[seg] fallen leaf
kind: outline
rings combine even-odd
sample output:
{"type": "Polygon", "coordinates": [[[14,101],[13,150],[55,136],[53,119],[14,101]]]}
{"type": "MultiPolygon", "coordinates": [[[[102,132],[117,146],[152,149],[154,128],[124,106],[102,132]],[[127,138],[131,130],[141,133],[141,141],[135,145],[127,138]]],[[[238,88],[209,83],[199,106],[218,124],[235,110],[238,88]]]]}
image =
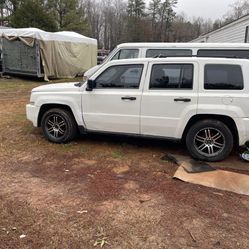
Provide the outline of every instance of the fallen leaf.
{"type": "Polygon", "coordinates": [[[87,213],[89,212],[87,210],[81,210],[79,211],[76,212],[80,214],[87,213]]]}
{"type": "Polygon", "coordinates": [[[151,201],[151,199],[142,199],[138,201],[141,203],[141,204],[145,202],[151,201]]]}
{"type": "Polygon", "coordinates": [[[218,192],[213,192],[213,194],[223,196],[223,194],[218,192]]]}

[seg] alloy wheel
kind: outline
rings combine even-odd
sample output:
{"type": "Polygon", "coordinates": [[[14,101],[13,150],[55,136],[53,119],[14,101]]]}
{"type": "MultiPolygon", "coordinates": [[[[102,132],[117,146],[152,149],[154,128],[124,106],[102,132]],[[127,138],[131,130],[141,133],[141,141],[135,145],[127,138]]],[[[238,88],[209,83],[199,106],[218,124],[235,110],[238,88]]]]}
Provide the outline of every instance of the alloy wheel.
{"type": "Polygon", "coordinates": [[[57,114],[53,114],[48,117],[46,121],[46,127],[45,127],[48,133],[55,138],[59,138],[63,137],[66,131],[67,127],[66,123],[63,117],[57,114]]]}
{"type": "Polygon", "coordinates": [[[210,157],[218,155],[225,147],[225,138],[222,132],[215,128],[210,128],[205,128],[201,130],[195,135],[194,140],[194,145],[199,154],[210,157]]]}

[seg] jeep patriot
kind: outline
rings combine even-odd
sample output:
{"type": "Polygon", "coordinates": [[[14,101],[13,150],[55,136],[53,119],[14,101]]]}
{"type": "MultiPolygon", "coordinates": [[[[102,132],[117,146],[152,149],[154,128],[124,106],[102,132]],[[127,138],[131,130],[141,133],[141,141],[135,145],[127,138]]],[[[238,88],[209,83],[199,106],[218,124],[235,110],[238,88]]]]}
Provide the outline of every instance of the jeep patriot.
{"type": "Polygon", "coordinates": [[[41,127],[44,135],[49,141],[57,143],[65,143],[71,141],[79,131],[83,133],[100,132],[153,137],[178,140],[184,142],[192,158],[208,161],[219,161],[227,157],[231,152],[234,146],[243,145],[249,140],[249,60],[245,59],[210,58],[196,58],[192,57],[176,58],[171,58],[157,58],[118,60],[114,60],[107,63],[91,76],[87,82],[54,84],[41,86],[33,89],[31,95],[30,102],[26,107],[27,118],[32,121],[34,127],[41,127]]]}

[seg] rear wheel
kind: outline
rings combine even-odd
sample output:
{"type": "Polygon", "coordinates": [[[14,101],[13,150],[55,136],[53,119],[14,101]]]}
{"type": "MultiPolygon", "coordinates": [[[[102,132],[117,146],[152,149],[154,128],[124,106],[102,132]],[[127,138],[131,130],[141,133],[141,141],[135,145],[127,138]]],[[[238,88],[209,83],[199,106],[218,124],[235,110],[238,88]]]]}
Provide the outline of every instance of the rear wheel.
{"type": "Polygon", "coordinates": [[[203,120],[199,121],[190,127],[186,137],[186,145],[188,150],[192,157],[199,160],[210,161],[218,161],[222,160],[228,156],[231,152],[233,148],[233,136],[230,129],[221,121],[210,119],[206,119],[208,120],[203,120]]]}
{"type": "Polygon", "coordinates": [[[41,121],[41,125],[43,132],[44,136],[50,141],[56,143],[65,143],[71,141],[75,136],[77,131],[77,127],[74,118],[70,112],[66,110],[55,108],[53,108],[44,113],[44,114],[41,121]]]}

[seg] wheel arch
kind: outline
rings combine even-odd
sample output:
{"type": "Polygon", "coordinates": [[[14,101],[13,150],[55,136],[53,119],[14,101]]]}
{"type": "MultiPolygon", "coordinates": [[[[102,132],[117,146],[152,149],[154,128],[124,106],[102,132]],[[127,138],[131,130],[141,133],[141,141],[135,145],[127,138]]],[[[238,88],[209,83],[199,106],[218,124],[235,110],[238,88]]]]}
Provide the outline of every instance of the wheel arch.
{"type": "Polygon", "coordinates": [[[75,118],[74,114],[72,110],[68,105],[60,104],[43,104],[40,108],[39,114],[38,117],[38,122],[37,124],[39,128],[41,125],[42,116],[43,116],[45,112],[51,109],[56,108],[65,110],[71,113],[71,114],[74,119],[75,123],[77,123],[75,119],[75,118]]]}
{"type": "Polygon", "coordinates": [[[190,120],[188,122],[184,130],[182,137],[182,141],[185,142],[187,133],[191,126],[195,123],[202,120],[209,119],[214,119],[222,122],[227,125],[231,132],[232,132],[234,139],[234,145],[237,146],[238,146],[239,142],[239,138],[238,129],[235,122],[231,117],[224,115],[206,114],[198,114],[193,116],[192,116],[190,120]]]}

